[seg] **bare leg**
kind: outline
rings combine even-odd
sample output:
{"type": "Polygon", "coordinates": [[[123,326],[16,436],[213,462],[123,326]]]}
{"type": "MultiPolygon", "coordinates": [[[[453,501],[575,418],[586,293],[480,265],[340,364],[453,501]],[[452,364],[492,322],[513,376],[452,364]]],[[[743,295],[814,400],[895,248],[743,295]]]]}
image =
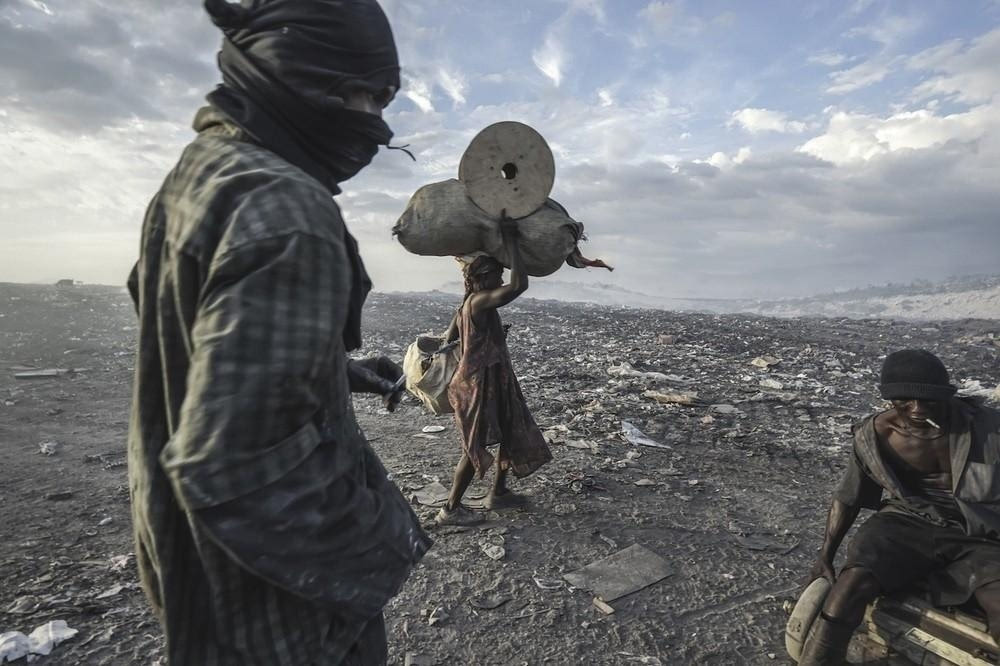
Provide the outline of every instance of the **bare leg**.
{"type": "Polygon", "coordinates": [[[475,469],[468,456],[463,453],[462,457],[458,463],[455,470],[453,479],[452,488],[446,506],[447,511],[451,511],[460,505],[461,500],[472,480],[475,472],[475,469]]]}
{"type": "Polygon", "coordinates": [[[496,458],[495,472],[492,493],[496,496],[506,495],[509,491],[506,484],[506,479],[508,472],[507,466],[502,465],[499,454],[496,458]]]}
{"type": "Polygon", "coordinates": [[[1000,580],[985,584],[977,589],[974,594],[976,599],[987,615],[988,620],[989,634],[1000,644],[1000,580]]]}
{"type": "Polygon", "coordinates": [[[853,633],[863,618],[865,608],[880,593],[880,586],[869,570],[859,567],[855,567],[841,573],[826,599],[821,613],[816,619],[805,642],[799,664],[801,666],[829,666],[843,664],[849,642],[853,633]]]}

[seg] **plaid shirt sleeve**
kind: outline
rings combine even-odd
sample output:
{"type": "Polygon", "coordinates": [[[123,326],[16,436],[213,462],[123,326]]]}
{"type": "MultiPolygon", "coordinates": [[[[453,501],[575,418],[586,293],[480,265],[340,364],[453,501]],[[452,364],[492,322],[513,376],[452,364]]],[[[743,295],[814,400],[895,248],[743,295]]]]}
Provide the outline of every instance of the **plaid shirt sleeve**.
{"type": "Polygon", "coordinates": [[[196,531],[221,546],[234,560],[259,577],[308,601],[337,609],[345,630],[368,622],[397,593],[412,568],[431,544],[415,516],[362,436],[352,411],[341,332],[346,313],[350,278],[342,246],[297,232],[241,246],[214,260],[191,330],[191,362],[180,420],[160,459],[180,501],[191,513],[196,531]]]}
{"type": "Polygon", "coordinates": [[[296,232],[243,245],[216,258],[203,286],[190,336],[190,365],[185,396],[173,435],[161,454],[161,463],[188,510],[216,505],[248,493],[276,480],[301,463],[320,440],[312,421],[328,401],[321,378],[329,378],[335,360],[350,287],[343,247],[303,233],[296,232]]]}

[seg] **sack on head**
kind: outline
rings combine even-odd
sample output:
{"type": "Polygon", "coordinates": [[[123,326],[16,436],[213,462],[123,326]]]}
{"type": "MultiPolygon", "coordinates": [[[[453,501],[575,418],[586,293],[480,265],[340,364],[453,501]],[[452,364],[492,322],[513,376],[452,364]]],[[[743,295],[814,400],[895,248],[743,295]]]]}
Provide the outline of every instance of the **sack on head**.
{"type": "MultiPolygon", "coordinates": [[[[460,256],[483,252],[494,257],[506,266],[510,266],[497,220],[493,219],[470,200],[461,181],[451,179],[422,187],[415,192],[393,229],[393,233],[404,248],[415,254],[429,256],[460,256]]],[[[577,250],[577,243],[583,236],[583,225],[572,219],[561,205],[550,198],[539,210],[519,220],[519,241],[521,254],[527,273],[533,276],[540,277],[552,274],[577,250]]]]}

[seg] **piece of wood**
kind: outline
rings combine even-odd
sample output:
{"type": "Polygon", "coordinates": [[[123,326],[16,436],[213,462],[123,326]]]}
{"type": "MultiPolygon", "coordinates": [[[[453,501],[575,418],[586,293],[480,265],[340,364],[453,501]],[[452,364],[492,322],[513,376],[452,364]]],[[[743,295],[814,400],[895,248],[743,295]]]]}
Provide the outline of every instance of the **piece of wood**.
{"type": "Polygon", "coordinates": [[[979,648],[1000,655],[1000,648],[992,637],[984,631],[987,627],[973,617],[963,614],[955,618],[926,601],[915,597],[909,597],[900,601],[889,599],[882,599],[878,601],[878,606],[887,610],[895,608],[910,612],[919,616],[929,624],[939,626],[964,638],[976,644],[979,648]]]}
{"type": "Polygon", "coordinates": [[[879,609],[876,604],[875,608],[870,607],[866,614],[869,632],[884,638],[893,649],[905,655],[917,664],[928,665],[936,663],[951,664],[958,666],[991,666],[990,663],[923,630],[900,618],[894,616],[889,612],[879,609]],[[928,658],[928,652],[944,661],[936,661],[928,658]]]}
{"type": "Polygon", "coordinates": [[[69,369],[50,368],[48,369],[30,370],[16,373],[14,378],[21,379],[44,378],[63,376],[70,373],[73,371],[69,369]]]}
{"type": "Polygon", "coordinates": [[[599,597],[594,597],[592,601],[593,605],[601,612],[606,615],[611,615],[615,613],[615,608],[611,606],[605,602],[599,597]]]}

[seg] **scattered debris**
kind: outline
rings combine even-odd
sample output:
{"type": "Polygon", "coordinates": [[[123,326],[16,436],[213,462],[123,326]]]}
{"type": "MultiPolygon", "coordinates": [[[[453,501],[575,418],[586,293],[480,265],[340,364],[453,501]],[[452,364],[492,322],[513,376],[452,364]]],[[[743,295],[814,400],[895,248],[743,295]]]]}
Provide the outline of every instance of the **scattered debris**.
{"type": "Polygon", "coordinates": [[[759,382],[759,386],[766,388],[777,390],[782,390],[785,386],[780,382],[771,378],[765,378],[759,382]]]}
{"type": "Polygon", "coordinates": [[[470,605],[477,609],[486,610],[493,610],[499,608],[513,599],[512,597],[505,595],[489,595],[491,596],[474,597],[469,601],[470,605]]]}
{"type": "Polygon", "coordinates": [[[766,356],[759,356],[750,361],[750,365],[752,365],[759,368],[766,369],[780,363],[782,359],[772,356],[766,356]]]}
{"type": "Polygon", "coordinates": [[[697,392],[684,391],[674,392],[664,392],[648,390],[643,393],[644,397],[649,398],[663,404],[670,404],[691,405],[695,404],[698,396],[697,392]]]}
{"type": "Polygon", "coordinates": [[[983,385],[980,380],[964,379],[958,384],[958,395],[965,396],[979,397],[991,401],[1000,403],[1000,383],[994,389],[983,385]]]}
{"type": "Polygon", "coordinates": [[[17,631],[5,632],[0,635],[0,665],[5,661],[14,661],[29,655],[49,655],[56,646],[76,635],[79,631],[69,627],[64,620],[54,620],[36,628],[27,636],[17,631]]]}
{"type": "Polygon", "coordinates": [[[30,643],[28,637],[20,632],[13,631],[9,632],[0,633],[0,665],[7,661],[14,661],[22,658],[29,654],[30,650],[30,643]]]}
{"type": "Polygon", "coordinates": [[[568,439],[561,443],[571,448],[587,450],[597,453],[597,444],[593,442],[589,442],[582,440],[572,440],[568,439]]]}
{"type": "Polygon", "coordinates": [[[646,478],[635,480],[633,485],[641,487],[646,487],[658,485],[658,483],[654,480],[646,478]]]}
{"type": "Polygon", "coordinates": [[[123,572],[129,568],[134,556],[131,552],[127,554],[114,556],[109,561],[110,569],[112,572],[119,573],[123,572]]]}
{"type": "Polygon", "coordinates": [[[437,662],[429,654],[406,652],[404,659],[404,666],[434,666],[437,662]]]}
{"type": "Polygon", "coordinates": [[[646,372],[640,371],[627,362],[623,362],[619,365],[612,365],[607,370],[607,374],[613,377],[628,378],[635,378],[657,382],[674,382],[683,381],[683,378],[675,375],[669,375],[658,372],[646,372]]]}
{"type": "Polygon", "coordinates": [[[594,597],[592,600],[592,604],[601,612],[606,615],[610,615],[615,613],[615,609],[599,597],[594,597]]]}
{"type": "Polygon", "coordinates": [[[83,369],[47,368],[48,369],[27,370],[15,373],[15,379],[24,379],[47,378],[63,376],[83,371],[83,369]]]}
{"type": "Polygon", "coordinates": [[[430,506],[434,507],[443,505],[446,502],[449,495],[449,489],[444,486],[440,482],[436,480],[428,484],[417,490],[410,495],[411,501],[426,506],[430,506]]]}
{"type": "Polygon", "coordinates": [[[450,619],[450,615],[444,607],[438,606],[429,614],[428,621],[429,626],[437,626],[445,622],[450,619]]]}
{"type": "Polygon", "coordinates": [[[677,336],[669,334],[659,334],[657,338],[658,344],[663,345],[674,345],[677,341],[677,336]]]}
{"type": "Polygon", "coordinates": [[[39,449],[39,453],[47,456],[51,456],[58,452],[61,446],[58,442],[52,441],[45,441],[38,444],[39,449]]]}
{"type": "Polygon", "coordinates": [[[799,544],[795,542],[791,544],[785,543],[766,537],[749,535],[750,536],[735,535],[734,540],[741,546],[750,550],[757,551],[771,552],[785,554],[795,549],[799,544]]]}
{"type": "Polygon", "coordinates": [[[9,614],[30,614],[39,608],[40,604],[38,597],[31,595],[25,595],[18,598],[4,611],[9,614]]]}
{"type": "Polygon", "coordinates": [[[75,494],[71,491],[59,491],[45,495],[45,500],[56,501],[63,501],[71,499],[75,494]]]}
{"type": "Polygon", "coordinates": [[[590,564],[574,572],[564,574],[563,578],[574,587],[590,590],[607,603],[649,586],[673,574],[673,570],[663,558],[640,544],[635,544],[625,549],[590,564]]]}
{"type": "Polygon", "coordinates": [[[632,423],[623,420],[621,423],[621,435],[628,443],[638,446],[644,446],[669,450],[672,450],[673,447],[656,441],[648,437],[632,423]]]}
{"type": "Polygon", "coordinates": [[[503,545],[504,541],[503,537],[497,534],[494,538],[498,539],[500,543],[491,543],[487,540],[480,541],[480,547],[483,553],[492,560],[497,561],[504,559],[506,551],[503,545]]]}
{"type": "Polygon", "coordinates": [[[445,426],[439,425],[427,425],[422,428],[422,433],[437,433],[442,432],[446,430],[445,426]]]}
{"type": "Polygon", "coordinates": [[[531,577],[536,586],[543,590],[552,590],[564,588],[564,581],[557,579],[545,578],[537,576],[531,577]]]}
{"type": "Polygon", "coordinates": [[[575,504],[569,503],[560,503],[553,506],[552,509],[553,513],[558,516],[564,516],[569,515],[576,512],[577,508],[575,504]]]}
{"type": "Polygon", "coordinates": [[[126,589],[126,586],[122,584],[117,584],[104,591],[94,597],[95,600],[98,600],[110,598],[116,596],[126,589]]]}

